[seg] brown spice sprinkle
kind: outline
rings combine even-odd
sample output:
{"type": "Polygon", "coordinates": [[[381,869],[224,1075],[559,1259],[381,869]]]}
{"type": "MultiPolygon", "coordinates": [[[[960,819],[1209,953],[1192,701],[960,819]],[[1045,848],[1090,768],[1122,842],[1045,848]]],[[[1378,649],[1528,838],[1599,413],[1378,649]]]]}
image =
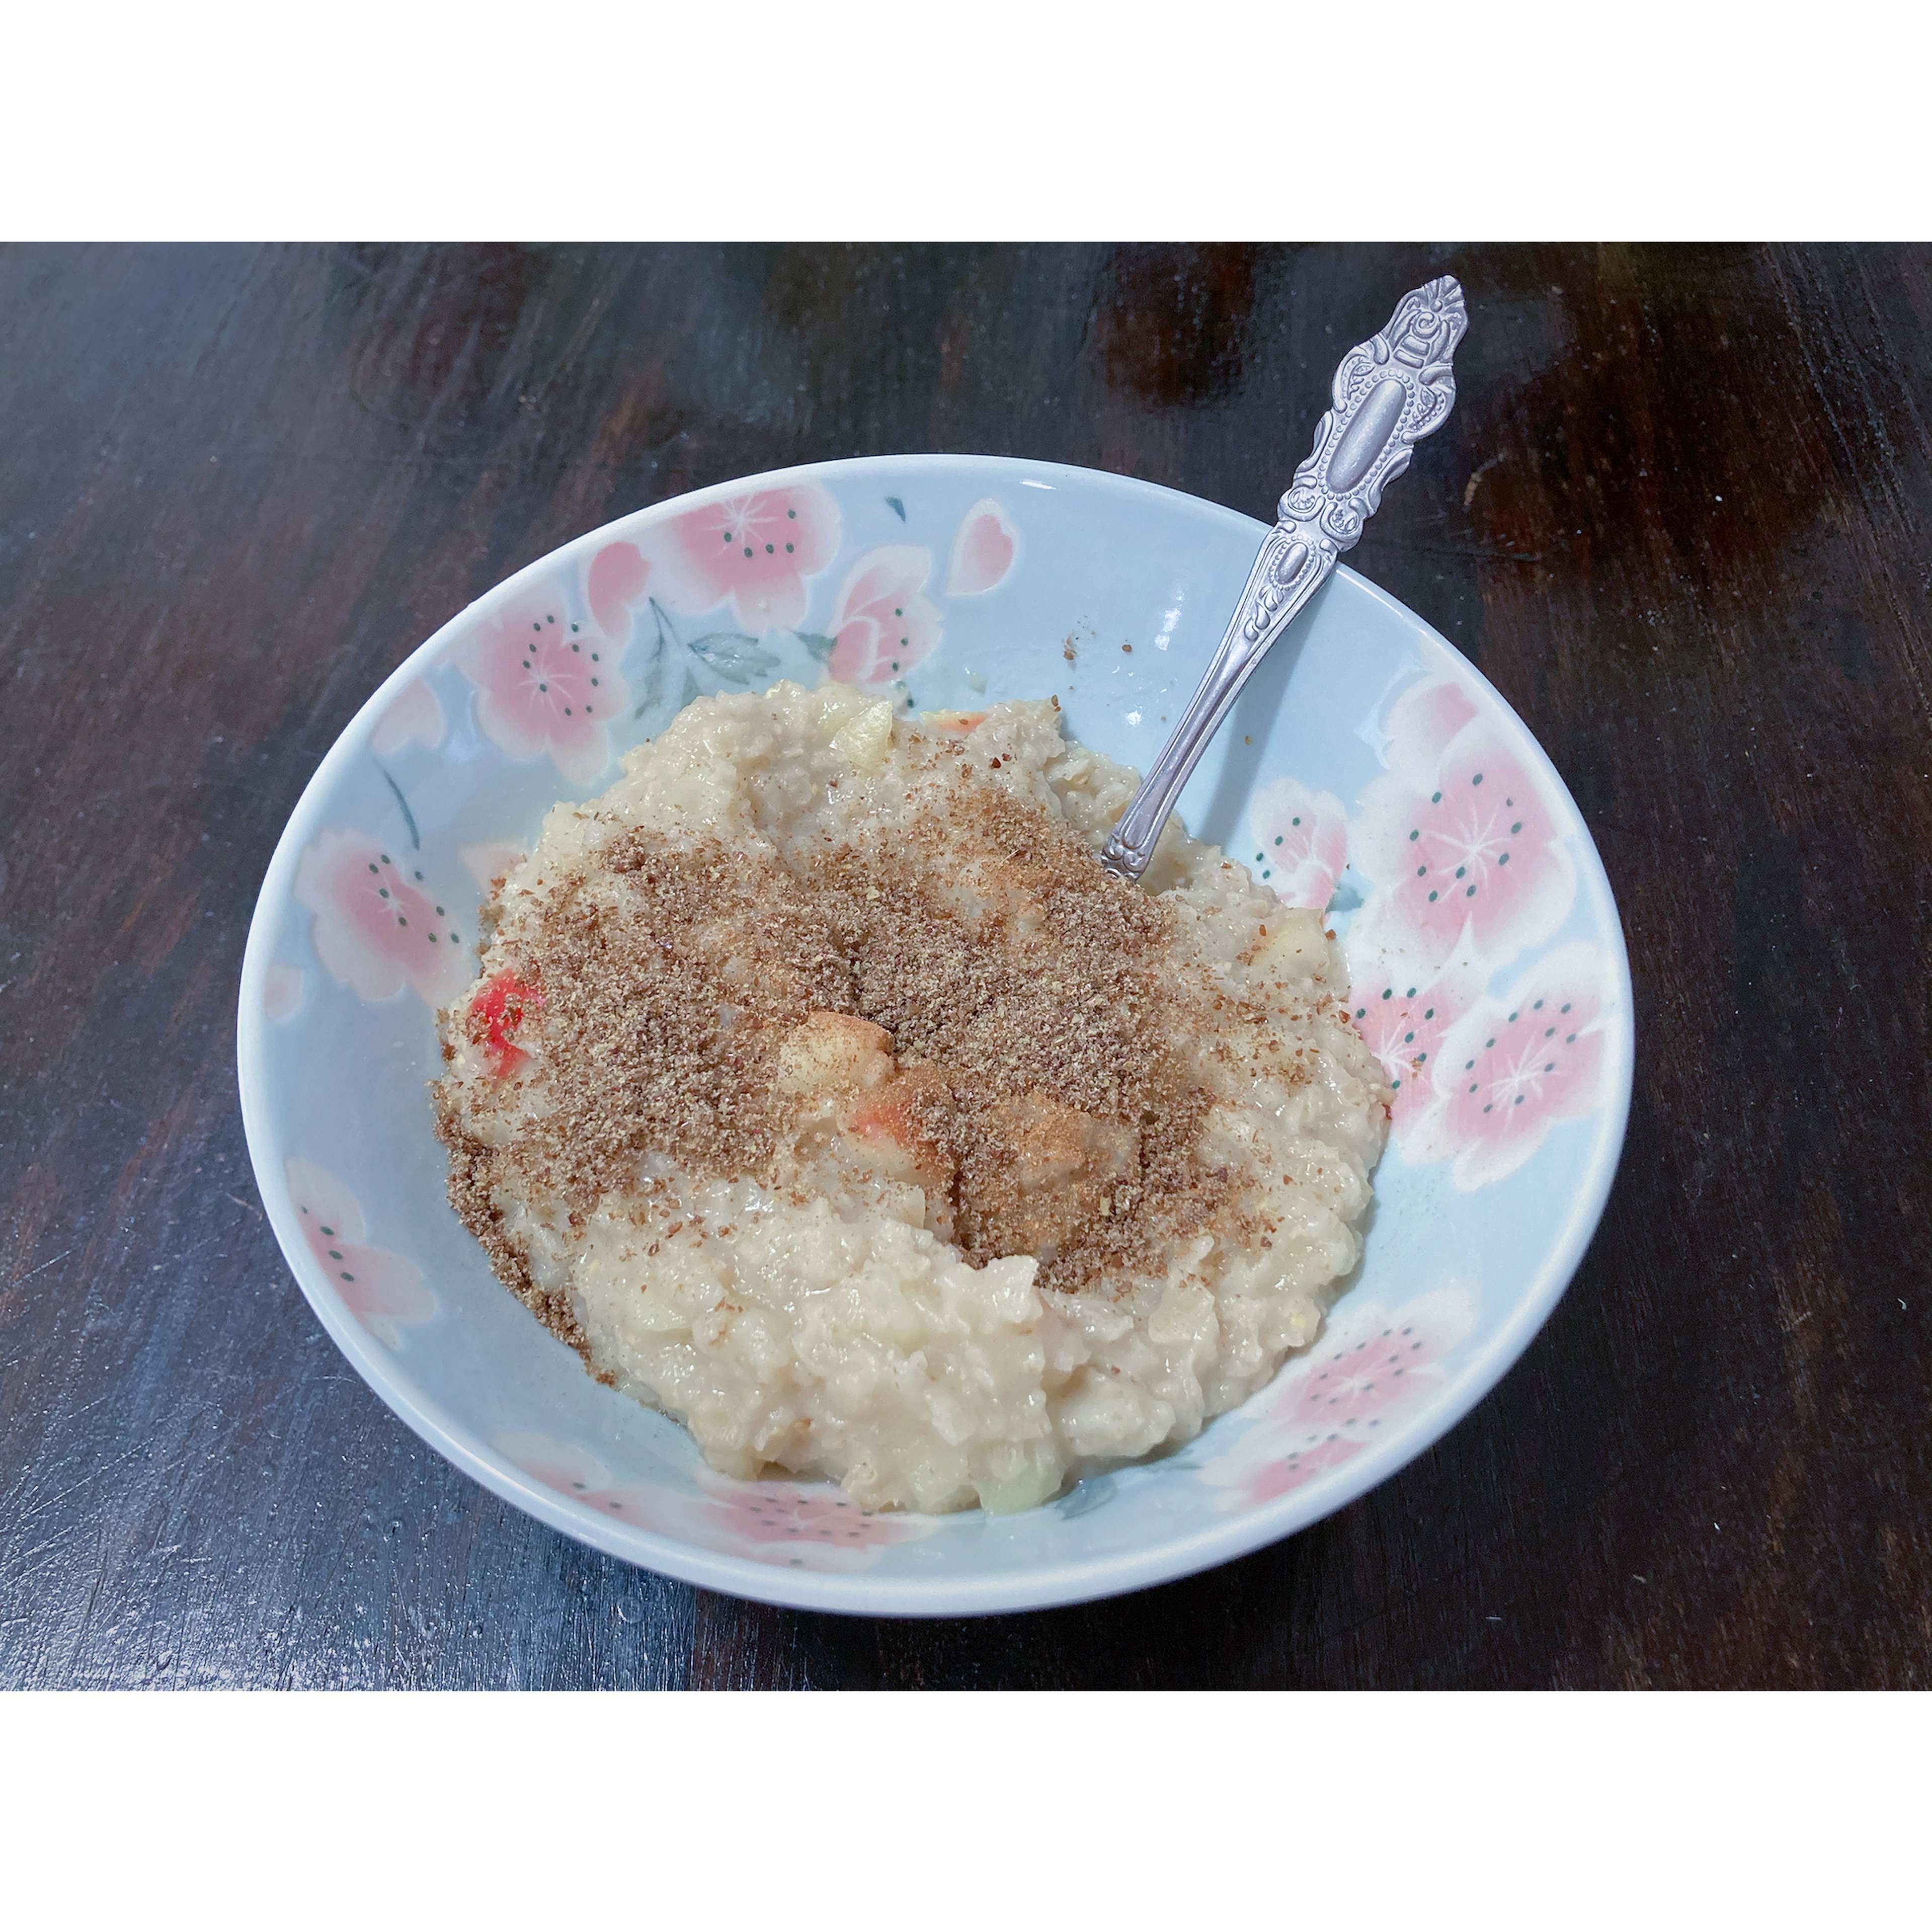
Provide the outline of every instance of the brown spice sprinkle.
{"type": "Polygon", "coordinates": [[[508,1109],[531,1078],[542,1102],[499,1147],[466,1130],[446,1093],[438,1093],[438,1130],[452,1151],[451,1200],[507,1284],[580,1348],[568,1308],[541,1307],[523,1259],[502,1232],[493,1198],[500,1188],[563,1204],[573,1220],[608,1195],[652,1192],[640,1176],[644,1156],[662,1154],[694,1175],[794,1184],[793,1110],[777,1077],[779,1046],[811,1014],[854,1014],[884,1030],[897,1064],[887,1084],[866,1096],[867,1116],[914,1150],[932,1226],[976,1264],[1008,1253],[1037,1255],[1042,1286],[1075,1291],[1162,1271],[1170,1245],[1211,1226],[1239,1242],[1273,1232],[1242,1198],[1254,1183],[1204,1159],[1199,1144],[1212,1096],[1190,1070],[1190,1041],[1235,1040],[1244,1055],[1268,1037],[1264,1009],[1226,992],[1189,992],[1170,907],[1112,878],[1064,820],[958,758],[953,783],[896,829],[890,850],[865,838],[778,857],[626,829],[512,921],[518,972],[544,989],[519,1041],[537,1052],[530,1073],[468,1088],[473,1113],[508,1109]]]}

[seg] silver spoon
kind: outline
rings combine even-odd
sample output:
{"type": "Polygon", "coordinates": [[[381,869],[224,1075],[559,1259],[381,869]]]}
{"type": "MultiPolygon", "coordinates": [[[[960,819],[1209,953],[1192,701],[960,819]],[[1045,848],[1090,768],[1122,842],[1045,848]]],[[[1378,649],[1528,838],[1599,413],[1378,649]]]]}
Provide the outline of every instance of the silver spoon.
{"type": "Polygon", "coordinates": [[[1366,520],[1378,507],[1382,487],[1408,466],[1413,444],[1442,425],[1454,404],[1452,356],[1468,323],[1462,292],[1455,278],[1444,276],[1404,296],[1385,328],[1344,357],[1333,380],[1334,407],[1322,420],[1312,454],[1299,466],[1278,506],[1278,523],[1264,542],[1219,648],[1180,721],[1101,850],[1102,867],[1124,881],[1138,880],[1149,863],[1161,830],[1199,758],[1263,657],[1360,535],[1366,520]]]}

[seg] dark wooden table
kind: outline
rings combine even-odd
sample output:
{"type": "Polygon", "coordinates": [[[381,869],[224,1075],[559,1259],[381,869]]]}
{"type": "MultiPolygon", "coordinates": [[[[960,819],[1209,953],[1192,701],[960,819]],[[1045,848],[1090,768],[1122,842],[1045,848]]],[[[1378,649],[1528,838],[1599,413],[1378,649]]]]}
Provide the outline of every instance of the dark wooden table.
{"type": "Polygon", "coordinates": [[[1724,248],[339,248],[41,249],[0,254],[0,1683],[9,1685],[1921,1685],[1932,1682],[1932,1149],[1927,1078],[1932,1006],[1932,250],[1724,248]],[[1433,1452],[1329,1522],[1231,1567],[1139,1596],[1047,1614],[922,1625],[788,1613],[698,1592],[596,1555],[508,1508],[423,1448],[344,1365],[293,1288],[254,1196],[235,1097],[234,986],[253,898],[282,822],[325,750],[376,682],[452,612],[523,562],[624,510],[714,479],[835,454],[936,448],[1021,454],[1126,470],[1265,516],[1306,442],[1340,350],[1381,324],[1401,290],[1449,268],[1468,292],[1458,404],[1351,560],[1433,621],[1502,688],[1552,755],[1592,826],[1624,912],[1637,991],[1637,1089],[1622,1171],[1589,1258],[1547,1328],[1501,1387],[1433,1452]]]}

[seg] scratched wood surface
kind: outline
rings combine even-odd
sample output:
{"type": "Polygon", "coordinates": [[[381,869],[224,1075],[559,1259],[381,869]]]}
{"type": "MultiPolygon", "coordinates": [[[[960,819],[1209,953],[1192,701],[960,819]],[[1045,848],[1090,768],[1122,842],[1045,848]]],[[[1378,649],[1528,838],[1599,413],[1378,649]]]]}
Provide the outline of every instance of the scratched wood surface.
{"type": "Polygon", "coordinates": [[[339,248],[13,250],[0,263],[0,1683],[10,1686],[1923,1685],[1932,1682],[1932,1134],[1928,1134],[1932,823],[1932,250],[1720,248],[339,248]],[[1264,515],[1306,446],[1338,351],[1382,322],[1400,290],[1452,268],[1468,291],[1456,414],[1388,499],[1352,561],[1431,619],[1498,685],[1550,751],[1592,825],[1625,914],[1638,999],[1637,1089],[1623,1168],[1579,1279],[1520,1365],[1443,1444],[1354,1507],[1288,1542],[1197,1579],[1107,1604],[1029,1616],[920,1624],[792,1614],[698,1592],[595,1555],[497,1502],[417,1442],[348,1370],[295,1291],[253,1196],[234,1093],[234,987],[252,899],[282,822],[325,750],[376,682],[452,612],[522,563],[615,514],[692,486],[791,461],[892,450],[987,450],[1120,469],[1264,515]]]}

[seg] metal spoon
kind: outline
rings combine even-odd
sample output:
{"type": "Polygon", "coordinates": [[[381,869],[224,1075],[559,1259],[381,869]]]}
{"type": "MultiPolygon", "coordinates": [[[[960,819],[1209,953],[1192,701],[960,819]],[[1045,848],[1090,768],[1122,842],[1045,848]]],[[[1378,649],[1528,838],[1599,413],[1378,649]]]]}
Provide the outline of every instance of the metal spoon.
{"type": "Polygon", "coordinates": [[[1452,355],[1468,324],[1462,292],[1456,279],[1444,276],[1404,296],[1385,328],[1344,357],[1333,380],[1334,407],[1322,420],[1312,454],[1299,466],[1278,506],[1278,523],[1264,542],[1219,648],[1180,722],[1101,850],[1102,867],[1123,880],[1137,880],[1148,867],[1160,832],[1195,765],[1262,658],[1360,536],[1366,518],[1378,508],[1382,487],[1408,466],[1413,444],[1445,422],[1455,400],[1452,355]]]}

